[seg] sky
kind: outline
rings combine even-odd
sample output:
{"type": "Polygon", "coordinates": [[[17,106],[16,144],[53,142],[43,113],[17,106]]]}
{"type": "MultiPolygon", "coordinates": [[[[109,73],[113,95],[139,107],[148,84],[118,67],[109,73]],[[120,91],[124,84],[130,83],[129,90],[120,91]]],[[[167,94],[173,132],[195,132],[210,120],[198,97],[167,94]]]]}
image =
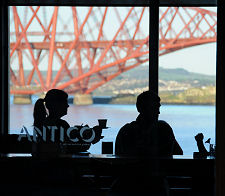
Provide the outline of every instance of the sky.
{"type": "MultiPolygon", "coordinates": [[[[208,43],[210,44],[206,44],[198,46],[191,47],[176,51],[159,57],[159,66],[163,67],[164,68],[183,68],[191,72],[193,72],[210,75],[215,75],[216,73],[216,43],[208,43]]],[[[203,7],[201,8],[206,9],[212,11],[217,12],[217,8],[215,7],[203,7]]],[[[180,26],[178,22],[175,26],[180,26]]]]}
{"type": "Polygon", "coordinates": [[[210,75],[215,75],[216,73],[216,43],[209,43],[211,44],[207,44],[193,47],[184,49],[171,53],[164,55],[159,57],[159,66],[163,67],[164,68],[183,68],[191,72],[193,72],[210,75]]]}

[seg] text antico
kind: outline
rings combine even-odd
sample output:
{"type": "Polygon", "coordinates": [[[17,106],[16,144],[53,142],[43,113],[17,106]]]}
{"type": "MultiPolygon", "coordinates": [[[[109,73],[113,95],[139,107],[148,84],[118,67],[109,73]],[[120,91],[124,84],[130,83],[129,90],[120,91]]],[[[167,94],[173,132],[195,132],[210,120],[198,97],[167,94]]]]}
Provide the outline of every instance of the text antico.
{"type": "MultiPolygon", "coordinates": [[[[73,127],[69,127],[66,131],[66,136],[70,141],[75,143],[78,142],[82,142],[79,140],[82,140],[84,142],[91,143],[94,139],[96,134],[95,133],[94,129],[90,128],[86,126],[83,127],[79,130],[79,128],[75,126],[73,127]],[[70,136],[72,131],[79,131],[79,132],[80,139],[76,137],[77,138],[71,138],[71,136],[70,136]],[[84,138],[84,134],[86,131],[91,132],[90,136],[87,140],[87,138],[84,138]]],[[[50,131],[51,134],[50,139],[53,143],[55,140],[55,133],[58,128],[59,127],[53,126],[47,126],[46,128],[44,125],[42,131],[38,128],[34,126],[33,133],[33,142],[37,142],[37,135],[39,134],[46,143],[46,135],[47,131],[50,131]]],[[[22,138],[27,137],[29,141],[32,141],[30,134],[29,134],[27,129],[24,125],[20,133],[24,133],[25,131],[25,134],[19,134],[18,141],[21,141],[22,138]]],[[[60,141],[63,142],[65,141],[65,132],[63,127],[60,127],[59,132],[60,130],[60,141]]]]}

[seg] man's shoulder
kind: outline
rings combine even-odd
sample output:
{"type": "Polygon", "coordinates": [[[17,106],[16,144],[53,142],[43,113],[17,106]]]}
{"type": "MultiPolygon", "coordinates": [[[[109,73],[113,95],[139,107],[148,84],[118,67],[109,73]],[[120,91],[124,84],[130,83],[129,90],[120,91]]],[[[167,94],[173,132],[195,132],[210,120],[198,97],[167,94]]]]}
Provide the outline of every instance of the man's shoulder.
{"type": "Polygon", "coordinates": [[[121,130],[125,130],[136,129],[138,127],[138,123],[136,121],[132,121],[132,122],[125,124],[121,129],[121,130]]]}
{"type": "Polygon", "coordinates": [[[173,137],[174,137],[173,130],[171,126],[165,121],[161,120],[160,120],[158,122],[158,128],[160,133],[164,135],[169,135],[173,137]]]}
{"type": "Polygon", "coordinates": [[[161,126],[168,127],[172,128],[170,126],[166,121],[162,120],[158,120],[158,124],[161,126]]]}
{"type": "Polygon", "coordinates": [[[159,120],[158,122],[158,126],[159,130],[163,130],[165,133],[165,131],[173,133],[173,129],[172,128],[167,122],[163,120],[159,120]]]}

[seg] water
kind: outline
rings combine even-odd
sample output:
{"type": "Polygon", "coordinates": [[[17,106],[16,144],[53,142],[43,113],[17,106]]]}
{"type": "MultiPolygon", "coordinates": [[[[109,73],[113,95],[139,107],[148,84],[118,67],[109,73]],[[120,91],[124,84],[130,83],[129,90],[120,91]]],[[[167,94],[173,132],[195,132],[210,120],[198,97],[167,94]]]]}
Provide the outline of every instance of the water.
{"type": "MultiPolygon", "coordinates": [[[[185,155],[191,155],[195,151],[197,151],[197,146],[194,137],[197,133],[201,132],[205,135],[205,139],[212,138],[210,143],[215,143],[215,106],[205,106],[197,105],[193,106],[187,105],[162,105],[160,111],[160,119],[167,121],[171,126],[173,128],[174,134],[178,142],[181,146],[183,150],[185,155]]],[[[106,118],[108,119],[107,126],[111,128],[103,130],[103,135],[104,137],[102,141],[113,141],[115,146],[115,139],[117,134],[119,130],[123,125],[136,119],[138,113],[137,113],[135,105],[117,105],[99,104],[94,105],[86,106],[78,106],[70,105],[67,116],[63,117],[71,126],[76,125],[87,124],[92,127],[98,124],[97,119],[106,118]]],[[[31,134],[32,129],[33,117],[33,105],[13,105],[11,99],[10,110],[10,133],[19,133],[22,127],[23,126],[27,127],[31,134]]],[[[101,142],[91,146],[89,150],[92,153],[101,153],[101,142]]],[[[33,101],[34,103],[36,99],[34,97],[33,101]]],[[[206,144],[207,150],[208,148],[208,144],[206,144]]]]}

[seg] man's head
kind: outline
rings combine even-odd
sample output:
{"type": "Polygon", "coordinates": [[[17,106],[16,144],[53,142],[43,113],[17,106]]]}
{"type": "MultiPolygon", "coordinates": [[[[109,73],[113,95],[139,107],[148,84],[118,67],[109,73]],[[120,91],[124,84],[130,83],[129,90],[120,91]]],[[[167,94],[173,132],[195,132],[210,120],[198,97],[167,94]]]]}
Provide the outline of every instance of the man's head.
{"type": "Polygon", "coordinates": [[[160,104],[160,97],[155,93],[151,91],[146,91],[142,93],[137,97],[137,99],[136,106],[139,113],[143,115],[153,119],[157,118],[158,120],[158,116],[160,113],[159,109],[161,105],[160,104]]]}

